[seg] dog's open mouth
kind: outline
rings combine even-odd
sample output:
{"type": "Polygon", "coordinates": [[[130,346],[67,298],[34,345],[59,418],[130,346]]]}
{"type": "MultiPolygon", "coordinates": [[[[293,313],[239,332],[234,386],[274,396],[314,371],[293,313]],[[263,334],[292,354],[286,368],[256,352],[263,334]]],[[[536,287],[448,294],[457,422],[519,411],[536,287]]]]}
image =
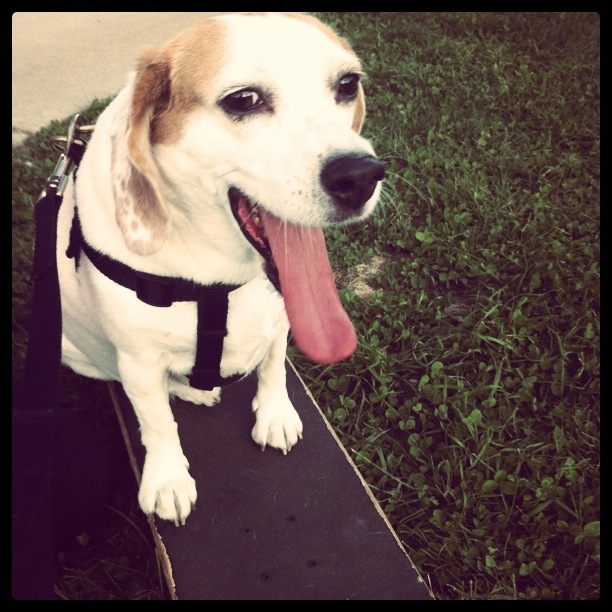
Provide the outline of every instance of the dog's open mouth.
{"type": "Polygon", "coordinates": [[[258,204],[254,203],[236,188],[232,187],[229,191],[229,197],[232,212],[243,234],[252,245],[263,257],[265,261],[265,270],[271,282],[279,292],[281,291],[278,273],[265,232],[261,215],[261,210],[258,204]]]}
{"type": "Polygon", "coordinates": [[[355,330],[348,316],[341,305],[327,253],[324,236],[321,228],[300,226],[280,219],[270,213],[261,205],[253,202],[236,188],[230,188],[229,197],[232,211],[243,234],[265,259],[267,273],[271,281],[282,294],[294,339],[304,354],[314,361],[324,364],[337,362],[347,358],[354,352],[357,342],[355,330]]]}

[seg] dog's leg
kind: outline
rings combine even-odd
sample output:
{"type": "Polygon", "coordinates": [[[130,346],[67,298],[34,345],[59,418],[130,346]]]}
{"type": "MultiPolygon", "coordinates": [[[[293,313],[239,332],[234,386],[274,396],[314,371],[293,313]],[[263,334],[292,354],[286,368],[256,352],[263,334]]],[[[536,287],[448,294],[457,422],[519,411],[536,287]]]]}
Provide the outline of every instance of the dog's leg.
{"type": "Polygon", "coordinates": [[[252,438],[264,450],[267,445],[281,449],[285,455],[302,437],[303,427],[299,416],[288,396],[286,385],[285,357],[286,353],[287,335],[289,328],[287,323],[273,342],[268,352],[257,369],[258,383],[258,390],[252,404],[256,417],[256,423],[252,431],[252,438]]]}
{"type": "Polygon", "coordinates": [[[177,425],[173,417],[168,398],[168,376],[166,371],[159,366],[159,360],[148,359],[144,365],[129,355],[121,352],[118,356],[118,364],[124,389],[133,406],[139,422],[142,442],[146,450],[144,465],[138,498],[142,510],[147,514],[156,513],[160,518],[173,521],[176,525],[184,523],[197,497],[195,482],[188,471],[189,465],[181,447],[177,425]]]}
{"type": "Polygon", "coordinates": [[[168,381],[169,393],[172,396],[176,396],[185,401],[195,404],[203,404],[209,407],[213,406],[219,403],[221,396],[221,387],[216,387],[210,391],[205,391],[192,388],[189,384],[186,376],[175,375],[171,374],[168,381]]]}

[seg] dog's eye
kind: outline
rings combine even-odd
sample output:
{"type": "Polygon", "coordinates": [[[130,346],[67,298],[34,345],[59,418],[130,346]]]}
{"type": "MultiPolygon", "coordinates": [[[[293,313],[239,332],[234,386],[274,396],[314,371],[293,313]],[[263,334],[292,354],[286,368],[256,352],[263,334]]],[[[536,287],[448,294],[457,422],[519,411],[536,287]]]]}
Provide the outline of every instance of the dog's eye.
{"type": "Polygon", "coordinates": [[[232,93],[222,99],[220,103],[223,109],[228,113],[237,116],[243,116],[253,112],[264,104],[264,99],[262,95],[255,90],[249,89],[244,89],[232,93]]]}
{"type": "Polygon", "coordinates": [[[337,84],[337,93],[336,98],[337,102],[345,102],[352,101],[357,95],[359,86],[360,78],[358,74],[353,73],[349,73],[340,78],[337,84]]]}

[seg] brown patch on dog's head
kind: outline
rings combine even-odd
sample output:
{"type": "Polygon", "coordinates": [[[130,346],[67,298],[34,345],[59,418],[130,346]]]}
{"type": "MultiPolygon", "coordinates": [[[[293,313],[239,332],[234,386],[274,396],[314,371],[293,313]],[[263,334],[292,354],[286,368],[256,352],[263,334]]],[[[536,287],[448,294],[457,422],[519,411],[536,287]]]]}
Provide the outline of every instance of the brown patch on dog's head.
{"type": "Polygon", "coordinates": [[[210,89],[209,84],[222,68],[226,59],[226,26],[222,20],[209,18],[186,30],[162,48],[169,67],[170,90],[165,103],[161,103],[154,116],[152,136],[154,143],[166,143],[175,142],[180,136],[187,116],[196,106],[209,101],[205,99],[210,89]]]}
{"type": "Polygon", "coordinates": [[[123,178],[125,189],[116,195],[116,219],[128,248],[139,255],[151,255],[162,247],[171,229],[170,213],[161,193],[161,179],[152,151],[154,145],[174,142],[181,136],[188,113],[201,102],[202,93],[222,64],[223,56],[224,25],[217,20],[209,19],[187,30],[159,49],[147,48],[142,51],[138,60],[132,95],[127,142],[129,161],[129,174],[123,178]]]}

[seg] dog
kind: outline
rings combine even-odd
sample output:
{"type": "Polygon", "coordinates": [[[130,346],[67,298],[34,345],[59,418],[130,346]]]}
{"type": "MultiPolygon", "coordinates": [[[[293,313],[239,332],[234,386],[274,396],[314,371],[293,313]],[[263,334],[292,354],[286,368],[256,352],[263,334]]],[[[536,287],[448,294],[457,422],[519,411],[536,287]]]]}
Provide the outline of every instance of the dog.
{"type": "Polygon", "coordinates": [[[315,363],[330,364],[350,357],[357,345],[356,332],[341,305],[327,255],[322,228],[362,220],[372,213],[378,200],[385,171],[369,142],[359,135],[365,117],[362,65],[348,42],[313,16],[297,13],[234,13],[211,17],[191,27],[160,48],[144,48],[124,88],[99,117],[79,167],[66,189],[58,220],[58,261],[63,321],[62,362],[77,373],[96,379],[120,381],[137,415],[145,456],[138,498],[142,511],[183,525],[198,497],[169,403],[172,396],[209,407],[220,401],[220,384],[256,371],[258,384],[252,407],[256,418],[251,437],[260,446],[289,451],[302,436],[302,423],[286,391],[285,362],[289,329],[298,348],[315,363]]]}

